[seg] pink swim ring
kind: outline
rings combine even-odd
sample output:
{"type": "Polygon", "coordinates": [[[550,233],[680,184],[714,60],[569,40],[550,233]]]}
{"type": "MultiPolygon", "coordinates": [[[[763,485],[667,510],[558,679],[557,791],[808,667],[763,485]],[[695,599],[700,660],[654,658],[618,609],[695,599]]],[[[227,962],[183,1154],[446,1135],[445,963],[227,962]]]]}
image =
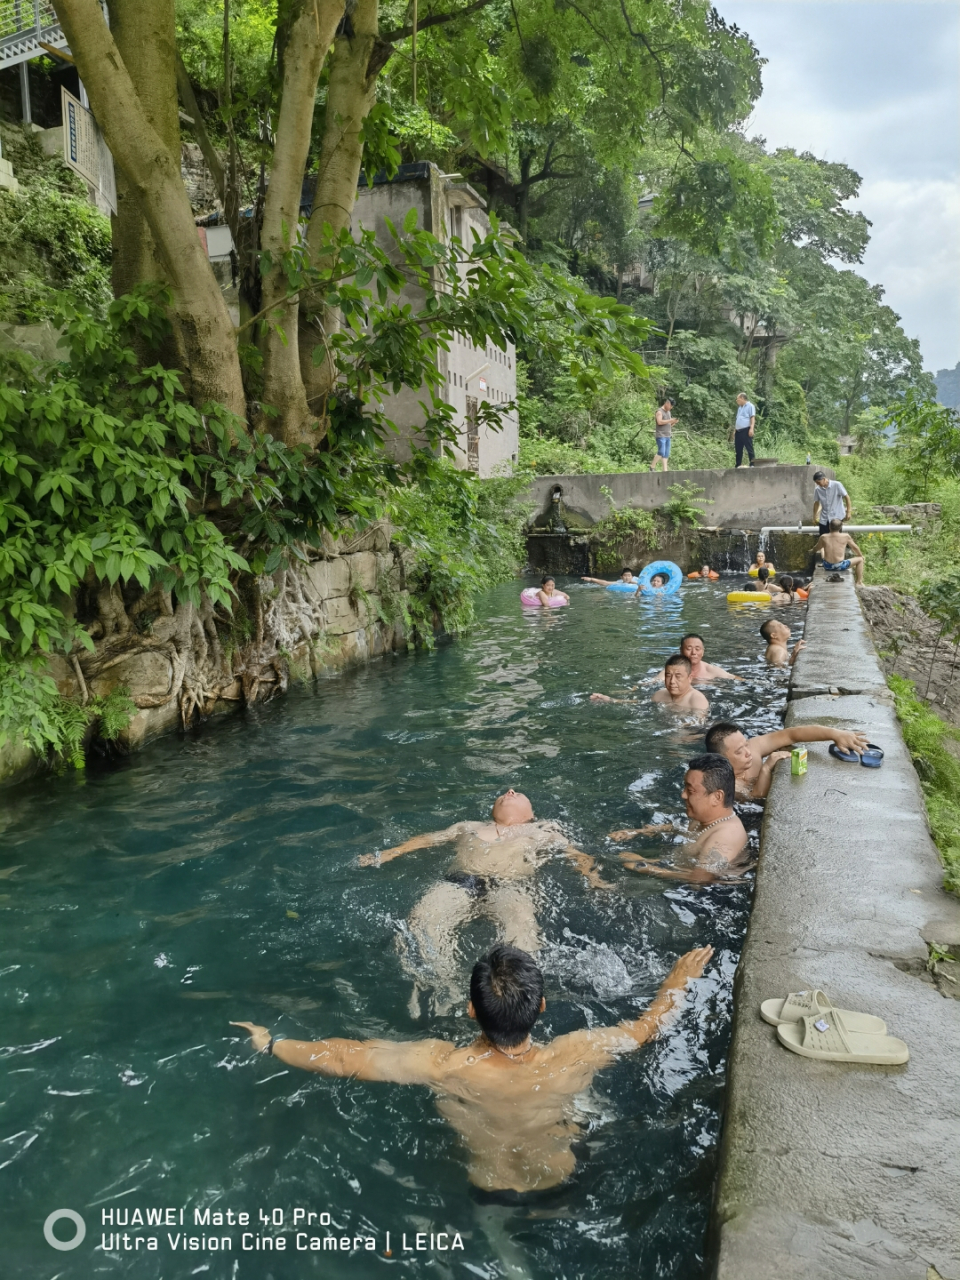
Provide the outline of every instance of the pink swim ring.
{"type": "MultiPolygon", "coordinates": [[[[538,608],[543,607],[539,595],[541,588],[529,587],[521,591],[520,596],[521,606],[529,608],[538,608]]],[[[558,594],[548,598],[550,607],[563,607],[569,602],[562,597],[558,594]]]]}

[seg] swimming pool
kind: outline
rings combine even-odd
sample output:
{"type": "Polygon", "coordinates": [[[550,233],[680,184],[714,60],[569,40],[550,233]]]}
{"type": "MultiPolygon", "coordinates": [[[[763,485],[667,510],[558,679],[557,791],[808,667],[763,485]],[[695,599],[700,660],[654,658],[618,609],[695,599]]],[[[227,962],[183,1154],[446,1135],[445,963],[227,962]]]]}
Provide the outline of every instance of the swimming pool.
{"type": "MultiPolygon", "coordinates": [[[[742,719],[756,729],[779,725],[786,677],[763,669],[758,624],[773,611],[725,604],[726,584],[687,584],[677,596],[651,604],[562,580],[571,608],[522,613],[515,582],[483,598],[478,625],[465,639],[430,652],[389,657],[104,768],[36,780],[0,797],[0,990],[4,1020],[0,1181],[7,1277],[85,1280],[94,1275],[174,1280],[200,1274],[213,1278],[372,1277],[388,1266],[440,1277],[694,1277],[702,1273],[703,1240],[715,1168],[733,973],[747,921],[749,886],[694,890],[623,872],[605,833],[680,810],[683,764],[703,741],[659,707],[591,705],[590,691],[616,692],[660,663],[687,629],[704,634],[707,657],[747,678],[710,688],[711,717],[742,719]],[[476,1205],[466,1185],[466,1155],[425,1089],[318,1078],[251,1055],[229,1018],[250,1019],[288,1036],[471,1037],[464,1015],[413,1020],[394,942],[406,914],[449,861],[449,849],[422,850],[380,869],[358,867],[358,855],[487,811],[495,793],[511,785],[528,792],[539,817],[556,817],[619,885],[616,894],[590,892],[563,857],[550,862],[537,877],[548,1007],[536,1037],[618,1020],[643,1007],[678,953],[709,941],[718,953],[680,1023],[662,1040],[603,1072],[582,1104],[583,1157],[572,1185],[556,1203],[530,1211],[476,1205]],[[88,1236],[73,1252],[54,1252],[41,1234],[46,1215],[65,1206],[82,1214],[88,1236]],[[298,1248],[298,1235],[350,1241],[349,1250],[298,1248]],[[170,1209],[172,1224],[129,1225],[132,1213],[170,1209]],[[251,1215],[248,1225],[215,1223],[228,1210],[251,1215]],[[134,1237],[157,1237],[157,1251],[133,1246],[134,1237]]],[[[479,922],[462,937],[463,976],[493,935],[479,922]]],[[[802,610],[777,611],[799,631],[802,610]]]]}

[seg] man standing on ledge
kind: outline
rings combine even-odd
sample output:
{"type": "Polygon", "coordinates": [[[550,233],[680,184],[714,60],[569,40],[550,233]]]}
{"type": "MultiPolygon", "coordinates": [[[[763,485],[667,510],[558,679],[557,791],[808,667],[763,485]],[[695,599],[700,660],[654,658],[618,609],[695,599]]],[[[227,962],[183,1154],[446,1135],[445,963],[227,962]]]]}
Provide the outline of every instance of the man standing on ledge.
{"type": "Polygon", "coordinates": [[[832,520],[849,520],[851,513],[851,502],[845,487],[838,480],[830,480],[824,471],[819,470],[814,474],[815,490],[815,501],[813,509],[813,522],[819,524],[819,532],[821,536],[830,533],[830,524],[832,520]]]}
{"type": "Polygon", "coordinates": [[[655,426],[656,452],[650,466],[651,472],[657,470],[658,462],[662,461],[662,471],[667,472],[671,446],[672,428],[679,420],[672,416],[672,402],[668,397],[656,411],[655,416],[655,426]]]}
{"type": "Polygon", "coordinates": [[[274,1038],[267,1028],[248,1022],[233,1022],[249,1033],[252,1048],[287,1065],[328,1076],[422,1086],[434,1092],[438,1111],[460,1135],[469,1154],[469,1179],[474,1197],[481,1203],[524,1204],[536,1199],[536,1194],[560,1186],[574,1171],[577,1158],[572,1146],[581,1133],[573,1099],[588,1087],[596,1073],[657,1036],[683,1003],[688,982],[700,977],[713,952],[709,946],[687,952],[677,960],[644,1013],[613,1026],[576,1030],[539,1045],[531,1040],[532,1029],[545,1008],[543,976],[530,955],[516,948],[500,944],[473,968],[467,1014],[479,1024],[479,1035],[466,1047],[438,1039],[405,1041],[330,1038],[313,1042],[274,1038]]]}
{"type": "Polygon", "coordinates": [[[737,397],[737,408],[735,428],[735,442],[736,458],[735,465],[738,469],[742,463],[744,448],[748,454],[750,467],[754,465],[754,446],[753,441],[755,430],[756,411],[755,407],[749,400],[746,393],[740,393],[737,397]]]}

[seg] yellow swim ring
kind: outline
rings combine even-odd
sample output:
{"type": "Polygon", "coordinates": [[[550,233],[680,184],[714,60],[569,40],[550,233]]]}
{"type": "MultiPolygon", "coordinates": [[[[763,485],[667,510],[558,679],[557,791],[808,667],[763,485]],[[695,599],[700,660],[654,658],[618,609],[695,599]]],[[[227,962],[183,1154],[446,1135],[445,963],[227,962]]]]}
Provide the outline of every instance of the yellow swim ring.
{"type": "Polygon", "coordinates": [[[765,604],[771,602],[771,593],[761,592],[733,591],[727,594],[726,598],[728,602],[735,603],[750,603],[765,604]]]}
{"type": "MultiPolygon", "coordinates": [[[[748,575],[754,578],[758,576],[758,568],[753,568],[748,570],[748,575]]],[[[763,567],[766,567],[771,575],[775,575],[776,571],[773,564],[768,564],[763,567]]]]}

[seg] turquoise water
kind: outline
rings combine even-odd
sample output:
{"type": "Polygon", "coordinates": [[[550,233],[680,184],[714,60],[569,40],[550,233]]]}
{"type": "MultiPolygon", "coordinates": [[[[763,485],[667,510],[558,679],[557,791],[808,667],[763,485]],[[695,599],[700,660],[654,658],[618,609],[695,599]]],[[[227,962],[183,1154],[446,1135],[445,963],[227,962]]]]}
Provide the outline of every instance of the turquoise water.
{"type": "MultiPolygon", "coordinates": [[[[763,728],[779,723],[785,677],[762,669],[757,607],[729,608],[719,587],[699,584],[660,604],[643,605],[576,583],[570,609],[521,613],[516,583],[488,594],[472,634],[435,652],[390,657],[81,776],[46,777],[2,795],[0,990],[3,1018],[0,1178],[5,1276],[41,1280],[324,1277],[373,1278],[389,1267],[436,1277],[696,1277],[703,1273],[703,1241],[715,1168],[732,979],[747,920],[750,886],[697,891],[625,872],[604,837],[611,830],[679,811],[684,761],[701,748],[695,732],[658,707],[590,705],[590,691],[615,692],[656,666],[689,628],[705,635],[707,656],[747,678],[708,689],[712,714],[763,728]],[[537,877],[548,1007],[537,1037],[618,1020],[642,1008],[679,952],[710,942],[718,954],[680,1022],[664,1038],[599,1075],[585,1103],[584,1157],[569,1192],[541,1210],[480,1209],[467,1191],[465,1154],[423,1088],[321,1079],[251,1055],[228,1019],[250,1019],[291,1037],[443,1036],[466,1042],[472,1026],[462,1015],[414,1020],[394,941],[405,915],[449,861],[449,849],[419,851],[380,869],[357,867],[358,855],[487,811],[496,793],[511,784],[529,793],[538,816],[558,818],[619,886],[615,894],[592,893],[562,857],[537,877]],[[321,1253],[296,1249],[294,1210],[331,1215],[308,1235],[374,1238],[377,1249],[321,1253]],[[184,1208],[185,1227],[126,1228],[132,1249],[122,1248],[101,1215],[138,1209],[184,1208]],[[73,1252],[55,1252],[42,1238],[44,1218],[62,1206],[82,1213],[88,1236],[73,1252]],[[269,1236],[274,1248],[241,1249],[242,1227],[193,1227],[195,1208],[251,1213],[249,1244],[269,1236]],[[462,1250],[403,1252],[419,1233],[460,1232],[462,1250]],[[231,1238],[232,1252],[170,1247],[181,1233],[231,1238]],[[158,1238],[158,1252],[133,1251],[134,1236],[158,1238]]],[[[481,922],[462,938],[463,976],[493,936],[481,922]]]]}

